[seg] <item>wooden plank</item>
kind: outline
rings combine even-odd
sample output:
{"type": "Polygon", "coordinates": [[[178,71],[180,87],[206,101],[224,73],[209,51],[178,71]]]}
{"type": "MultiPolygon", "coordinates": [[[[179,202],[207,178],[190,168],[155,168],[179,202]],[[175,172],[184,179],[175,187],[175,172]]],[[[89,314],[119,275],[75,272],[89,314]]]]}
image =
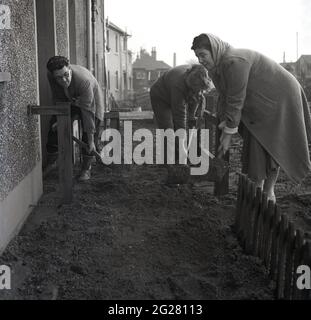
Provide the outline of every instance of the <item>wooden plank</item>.
{"type": "Polygon", "coordinates": [[[272,223],[274,215],[275,209],[275,203],[271,200],[268,201],[268,206],[266,212],[266,219],[264,229],[264,256],[264,265],[268,268],[269,268],[270,262],[271,253],[272,233],[272,223]]]}
{"type": "Polygon", "coordinates": [[[297,271],[298,266],[302,264],[303,256],[303,249],[305,240],[303,231],[299,229],[296,230],[296,235],[294,249],[294,278],[293,283],[294,281],[293,290],[293,295],[292,295],[295,300],[301,299],[301,290],[298,289],[297,284],[297,280],[298,276],[297,271]]]}
{"type": "Polygon", "coordinates": [[[154,115],[153,111],[134,111],[130,112],[119,112],[119,118],[121,121],[128,120],[140,120],[149,119],[153,119],[154,115]]]}
{"type": "Polygon", "coordinates": [[[273,280],[276,280],[277,270],[278,256],[279,252],[278,248],[280,229],[281,214],[277,205],[276,204],[274,215],[272,221],[272,230],[271,249],[271,253],[270,268],[269,272],[270,276],[273,280]]]}
{"type": "Polygon", "coordinates": [[[285,277],[285,282],[284,295],[285,299],[290,300],[292,297],[293,288],[294,272],[294,254],[295,240],[296,232],[294,226],[292,222],[289,222],[288,229],[288,234],[286,246],[286,256],[285,277]]]}
{"type": "Polygon", "coordinates": [[[285,270],[286,248],[286,242],[288,227],[288,218],[284,215],[282,213],[281,218],[280,227],[279,246],[278,251],[279,249],[279,255],[277,271],[277,298],[279,299],[283,299],[284,297],[284,286],[285,270]]]}
{"type": "Polygon", "coordinates": [[[242,187],[243,179],[243,174],[240,174],[238,178],[238,183],[237,200],[236,206],[235,223],[235,227],[236,233],[239,228],[240,218],[242,207],[242,201],[243,185],[242,187]]]}
{"type": "Polygon", "coordinates": [[[237,235],[239,239],[243,228],[242,224],[245,208],[246,201],[247,181],[247,177],[244,175],[242,175],[241,182],[241,189],[240,208],[240,212],[239,217],[237,223],[237,235]]]}
{"type": "Polygon", "coordinates": [[[110,119],[110,128],[117,129],[115,130],[120,130],[120,120],[117,118],[114,118],[110,119]]]}
{"type": "Polygon", "coordinates": [[[253,224],[253,220],[252,209],[255,204],[255,185],[253,181],[250,181],[250,187],[249,191],[247,209],[247,213],[245,217],[245,226],[244,224],[245,232],[245,253],[250,254],[252,250],[252,244],[253,224]]]}
{"type": "Polygon", "coordinates": [[[112,111],[108,112],[105,112],[104,115],[104,120],[109,119],[119,119],[119,112],[117,111],[112,111]]]}
{"type": "Polygon", "coordinates": [[[261,189],[262,188],[257,188],[256,193],[254,210],[253,214],[254,218],[253,237],[252,243],[253,245],[252,251],[255,256],[258,256],[259,249],[258,245],[259,241],[259,237],[260,217],[260,210],[262,201],[263,193],[261,189]]]}
{"type": "Polygon", "coordinates": [[[264,255],[264,244],[265,240],[264,235],[264,228],[266,221],[266,213],[268,202],[267,198],[267,194],[264,192],[263,192],[261,204],[260,209],[259,222],[258,245],[258,255],[263,261],[264,255]]]}
{"type": "Polygon", "coordinates": [[[63,105],[45,106],[27,105],[28,110],[28,114],[37,115],[68,115],[66,116],[70,115],[70,104],[61,104],[63,105]]]}
{"type": "Polygon", "coordinates": [[[245,243],[246,225],[248,205],[250,192],[250,181],[247,177],[244,184],[244,190],[243,194],[244,194],[242,205],[243,211],[242,209],[242,213],[240,217],[240,225],[239,232],[238,234],[241,241],[241,244],[244,249],[245,247],[245,243]]]}
{"type": "Polygon", "coordinates": [[[71,117],[67,115],[66,116],[62,115],[57,115],[58,133],[58,158],[59,174],[60,186],[62,190],[63,198],[63,203],[70,203],[72,200],[72,193],[73,181],[72,176],[73,172],[72,165],[72,138],[71,121],[71,117]]]}

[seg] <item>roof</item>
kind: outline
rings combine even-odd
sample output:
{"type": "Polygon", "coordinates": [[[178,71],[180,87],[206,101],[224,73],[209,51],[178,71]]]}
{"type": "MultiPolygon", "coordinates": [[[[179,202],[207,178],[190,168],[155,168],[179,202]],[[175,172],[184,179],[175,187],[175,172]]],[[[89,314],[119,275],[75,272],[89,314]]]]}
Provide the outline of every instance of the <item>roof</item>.
{"type": "Polygon", "coordinates": [[[143,52],[140,57],[135,60],[133,64],[133,69],[143,69],[150,70],[169,69],[172,67],[163,61],[156,60],[146,52],[143,52]]]}
{"type": "Polygon", "coordinates": [[[110,29],[112,29],[125,36],[132,36],[126,32],[113,23],[109,21],[108,20],[107,18],[106,23],[106,27],[110,29]]]}
{"type": "Polygon", "coordinates": [[[301,57],[299,59],[305,60],[307,63],[311,63],[311,55],[301,55],[301,57]]]}

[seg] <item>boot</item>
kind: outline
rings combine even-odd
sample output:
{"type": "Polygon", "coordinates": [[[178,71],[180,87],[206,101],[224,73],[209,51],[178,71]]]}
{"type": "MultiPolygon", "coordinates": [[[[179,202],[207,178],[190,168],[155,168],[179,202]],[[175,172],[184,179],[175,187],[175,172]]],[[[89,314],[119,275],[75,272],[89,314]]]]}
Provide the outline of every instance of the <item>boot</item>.
{"type": "Polygon", "coordinates": [[[83,182],[89,180],[90,180],[91,176],[91,164],[93,160],[94,157],[93,156],[83,155],[83,159],[82,166],[80,174],[78,178],[78,181],[83,182]]]}

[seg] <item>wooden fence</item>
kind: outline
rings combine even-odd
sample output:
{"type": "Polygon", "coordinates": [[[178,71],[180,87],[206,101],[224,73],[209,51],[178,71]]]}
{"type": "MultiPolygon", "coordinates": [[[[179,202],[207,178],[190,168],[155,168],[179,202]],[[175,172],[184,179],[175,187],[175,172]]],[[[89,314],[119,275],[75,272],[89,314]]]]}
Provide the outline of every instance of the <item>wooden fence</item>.
{"type": "Polygon", "coordinates": [[[269,275],[276,283],[276,299],[301,300],[311,300],[311,290],[307,289],[299,290],[296,285],[298,277],[302,275],[296,273],[298,265],[306,265],[311,267],[311,243],[302,230],[295,228],[293,222],[289,221],[288,217],[280,211],[279,207],[271,201],[267,201],[267,195],[259,188],[255,191],[255,184],[244,175],[240,174],[239,180],[236,213],[235,228],[239,239],[246,253],[259,257],[263,262],[269,273],[269,275]]]}

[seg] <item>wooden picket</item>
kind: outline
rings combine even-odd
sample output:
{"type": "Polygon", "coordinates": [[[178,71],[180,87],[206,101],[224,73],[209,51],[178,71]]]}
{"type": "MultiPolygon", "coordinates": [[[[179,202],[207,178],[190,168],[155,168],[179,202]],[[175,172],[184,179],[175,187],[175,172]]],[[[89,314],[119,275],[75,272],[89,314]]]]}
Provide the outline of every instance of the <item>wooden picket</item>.
{"type": "Polygon", "coordinates": [[[246,175],[240,173],[239,178],[235,222],[235,229],[242,246],[247,254],[251,254],[260,258],[267,269],[270,277],[276,284],[276,295],[277,299],[284,299],[288,300],[301,299],[311,300],[311,290],[297,288],[297,281],[298,277],[297,272],[298,266],[303,265],[311,266],[311,243],[300,229],[295,229],[293,222],[289,221],[287,215],[281,213],[279,207],[272,201],[267,201],[267,194],[259,188],[255,189],[254,183],[248,179],[246,175]]]}

